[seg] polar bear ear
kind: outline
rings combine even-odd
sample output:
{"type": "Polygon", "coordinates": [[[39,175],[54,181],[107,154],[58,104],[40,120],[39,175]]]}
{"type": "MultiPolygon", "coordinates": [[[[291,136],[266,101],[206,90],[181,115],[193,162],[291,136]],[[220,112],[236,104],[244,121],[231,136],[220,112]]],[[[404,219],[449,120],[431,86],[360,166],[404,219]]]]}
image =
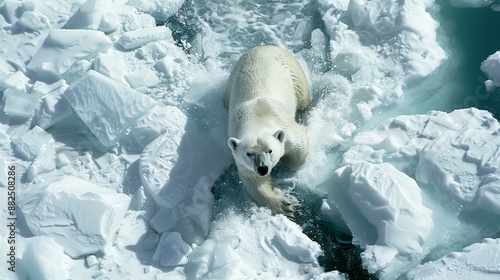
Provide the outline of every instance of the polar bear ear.
{"type": "Polygon", "coordinates": [[[228,145],[233,152],[236,150],[238,143],[239,145],[240,140],[237,139],[233,137],[231,137],[230,139],[229,137],[227,144],[228,142],[228,145]]]}
{"type": "Polygon", "coordinates": [[[274,137],[278,139],[281,143],[283,143],[285,138],[285,134],[284,130],[280,129],[274,133],[274,137]]]}

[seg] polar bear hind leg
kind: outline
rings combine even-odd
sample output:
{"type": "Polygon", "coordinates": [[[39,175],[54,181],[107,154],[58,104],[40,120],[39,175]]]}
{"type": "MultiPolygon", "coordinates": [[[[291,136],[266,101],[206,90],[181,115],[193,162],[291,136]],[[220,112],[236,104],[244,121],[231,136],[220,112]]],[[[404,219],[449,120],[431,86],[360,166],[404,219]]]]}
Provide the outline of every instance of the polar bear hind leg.
{"type": "Polygon", "coordinates": [[[305,162],[307,158],[309,151],[309,142],[307,134],[307,128],[303,125],[299,124],[295,124],[289,128],[288,139],[289,146],[285,147],[286,153],[280,160],[290,169],[294,171],[298,170],[305,162]]]}
{"type": "Polygon", "coordinates": [[[297,101],[297,107],[298,111],[305,111],[310,105],[310,95],[308,83],[307,79],[303,70],[300,64],[296,59],[290,52],[286,51],[274,46],[268,46],[274,48],[278,48],[280,51],[277,56],[277,58],[282,64],[290,73],[293,80],[295,92],[294,91],[297,101]]]}

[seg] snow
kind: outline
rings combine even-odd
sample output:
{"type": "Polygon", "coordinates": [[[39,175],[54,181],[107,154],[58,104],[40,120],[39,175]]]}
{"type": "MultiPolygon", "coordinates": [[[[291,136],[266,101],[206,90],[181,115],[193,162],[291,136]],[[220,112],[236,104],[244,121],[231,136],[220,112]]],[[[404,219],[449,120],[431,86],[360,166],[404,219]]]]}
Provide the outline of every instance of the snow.
{"type": "Polygon", "coordinates": [[[100,187],[94,184],[75,177],[65,177],[48,180],[43,183],[21,192],[20,197],[21,202],[19,206],[30,230],[36,236],[51,236],[62,246],[66,254],[74,258],[100,251],[105,252],[111,244],[114,236],[119,227],[130,202],[130,197],[100,187]]]}
{"type": "Polygon", "coordinates": [[[52,29],[39,49],[27,65],[28,76],[34,79],[49,83],[55,82],[76,63],[83,59],[89,59],[95,57],[98,53],[102,52],[112,46],[112,41],[101,32],[88,30],[74,30],[52,29]]]}
{"type": "Polygon", "coordinates": [[[489,78],[489,79],[485,81],[485,85],[487,89],[487,90],[492,91],[496,88],[500,86],[500,52],[495,52],[495,53],[489,56],[486,60],[481,63],[481,70],[486,73],[486,74],[489,78]]]}
{"type": "Polygon", "coordinates": [[[480,208],[500,215],[500,173],[498,169],[500,161],[500,140],[498,134],[499,124],[490,114],[471,110],[468,118],[451,116],[455,125],[460,118],[467,119],[467,123],[445,132],[431,143],[427,144],[421,152],[419,162],[416,168],[416,178],[421,182],[434,185],[439,188],[458,204],[470,209],[480,208]]]}
{"type": "Polygon", "coordinates": [[[34,127],[34,128],[23,134],[23,136],[19,138],[13,140],[14,145],[16,153],[22,158],[28,160],[32,160],[36,158],[46,146],[51,145],[51,142],[53,142],[52,136],[44,130],[37,126],[34,127]]]}
{"type": "Polygon", "coordinates": [[[35,108],[38,104],[39,99],[36,95],[30,94],[26,94],[24,91],[18,92],[14,90],[8,89],[4,91],[2,99],[3,99],[5,105],[3,111],[9,116],[16,118],[20,118],[27,119],[31,117],[35,108]]]}
{"type": "Polygon", "coordinates": [[[156,26],[158,27],[153,27],[141,29],[138,29],[124,33],[120,38],[117,43],[121,45],[124,49],[130,49],[135,48],[146,45],[148,43],[160,40],[171,38],[171,30],[164,26],[156,26]]]}
{"type": "Polygon", "coordinates": [[[335,179],[340,185],[347,175],[350,181],[348,189],[343,191],[348,193],[350,198],[357,209],[339,209],[354,236],[361,236],[366,233],[355,230],[359,227],[359,220],[353,212],[357,210],[370,224],[376,227],[378,237],[374,243],[367,242],[365,251],[362,255],[363,263],[367,268],[369,272],[373,273],[388,266],[397,254],[408,255],[422,254],[421,244],[427,239],[433,227],[432,211],[422,204],[421,190],[413,179],[387,163],[374,164],[367,162],[351,164],[349,170],[340,169],[336,171],[335,179]]]}
{"type": "Polygon", "coordinates": [[[208,238],[202,245],[194,249],[186,266],[188,279],[209,279],[220,278],[224,279],[261,277],[262,278],[292,277],[297,274],[301,275],[307,273],[318,274],[317,257],[323,253],[318,244],[312,241],[300,231],[300,227],[281,215],[270,218],[269,211],[254,213],[248,220],[235,216],[229,217],[216,221],[208,238]],[[240,238],[244,234],[250,238],[240,238]]]}
{"type": "MultiPolygon", "coordinates": [[[[471,222],[456,220],[460,208],[443,209],[439,204],[440,197],[428,198],[429,188],[423,188],[423,196],[419,185],[432,185],[456,204],[470,211],[482,209],[498,215],[500,185],[496,179],[498,175],[496,160],[499,150],[497,136],[499,124],[488,112],[472,108],[453,111],[448,114],[441,112],[430,112],[426,115],[399,116],[388,120],[373,129],[356,135],[350,148],[343,154],[343,167],[336,170],[331,183],[327,183],[331,196],[354,236],[354,241],[366,248],[362,256],[363,266],[373,272],[377,271],[387,279],[392,279],[393,275],[402,274],[408,268],[398,267],[397,262],[406,263],[420,259],[438,249],[444,238],[448,238],[462,234],[460,227],[436,223],[444,219],[434,217],[443,215],[453,223],[461,223],[468,226],[471,222]],[[384,187],[385,192],[367,193],[369,189],[379,185],[384,187]],[[401,227],[397,222],[387,222],[385,217],[395,217],[400,219],[401,227]],[[379,245],[387,242],[391,244],[378,250],[379,245]],[[333,188],[332,183],[343,187],[333,188]],[[400,203],[405,209],[395,207],[400,203]],[[380,251],[383,257],[376,257],[380,251]]],[[[492,226],[494,232],[499,230],[498,222],[487,226],[492,226]]],[[[480,222],[472,227],[483,227],[480,222]]],[[[479,211],[477,215],[487,215],[479,211]]]]}
{"type": "Polygon", "coordinates": [[[191,247],[186,243],[183,240],[179,232],[166,232],[162,234],[162,235],[158,244],[159,244],[153,256],[153,260],[159,261],[160,265],[166,267],[173,267],[187,264],[188,260],[187,256],[188,256],[191,251],[191,247]]]}
{"type": "Polygon", "coordinates": [[[71,115],[72,111],[70,104],[62,97],[68,85],[62,80],[58,82],[48,85],[42,82],[37,82],[34,84],[32,89],[33,93],[39,96],[43,96],[40,100],[39,107],[36,108],[35,115],[35,119],[38,126],[44,129],[47,129],[60,122],[71,115]]]}
{"type": "Polygon", "coordinates": [[[458,279],[497,279],[500,272],[500,244],[498,239],[494,239],[486,238],[480,243],[473,244],[465,248],[460,252],[454,252],[447,255],[440,259],[419,266],[408,274],[408,279],[458,279]]]}
{"type": "Polygon", "coordinates": [[[76,113],[95,135],[104,146],[110,146],[114,144],[116,139],[136,120],[148,112],[156,103],[150,98],[122,84],[108,78],[96,72],[91,70],[82,78],[75,83],[69,86],[64,95],[76,113]]]}
{"type": "Polygon", "coordinates": [[[64,26],[64,28],[69,29],[83,29],[96,30],[106,32],[110,32],[115,30],[118,28],[118,24],[117,15],[108,11],[113,10],[111,6],[111,1],[107,0],[87,0],[68,20],[64,26]]]}
{"type": "Polygon", "coordinates": [[[25,249],[22,255],[22,261],[26,264],[27,274],[31,279],[36,280],[60,279],[61,280],[69,278],[69,270],[72,265],[72,261],[68,256],[64,254],[63,247],[56,242],[53,238],[44,236],[30,237],[26,241],[25,249]],[[58,262],[54,262],[53,260],[58,260],[58,262]]]}
{"type": "Polygon", "coordinates": [[[22,71],[17,71],[5,77],[0,82],[0,91],[4,91],[8,89],[12,89],[16,91],[21,92],[26,89],[27,85],[27,83],[29,80],[24,74],[22,71]]]}
{"type": "MultiPolygon", "coordinates": [[[[499,263],[500,201],[500,124],[488,111],[471,108],[456,110],[421,100],[456,100],[458,95],[441,96],[454,73],[448,73],[450,61],[460,64],[460,55],[447,45],[451,37],[440,25],[439,7],[432,1],[348,0],[242,1],[76,0],[21,1],[0,0],[0,195],[8,194],[7,167],[16,166],[17,237],[17,274],[6,270],[5,260],[0,269],[1,279],[276,279],[358,279],[363,272],[379,279],[496,279],[500,273],[499,263]],[[273,175],[277,190],[290,198],[297,210],[296,223],[257,206],[248,197],[235,170],[227,143],[227,113],[222,104],[222,93],[232,65],[248,47],[271,43],[291,50],[306,70],[312,93],[312,106],[306,116],[311,147],[305,166],[293,174],[279,165],[273,175]],[[346,255],[346,266],[336,264],[346,255]]],[[[499,83],[498,52],[484,59],[480,69],[486,74],[488,95],[494,96],[499,83]]],[[[492,5],[492,1],[459,1],[450,1],[455,6],[479,7],[492,5]]],[[[8,249],[8,228],[0,229],[0,247],[8,249]]],[[[7,209],[1,206],[0,218],[7,220],[7,209]]]]}

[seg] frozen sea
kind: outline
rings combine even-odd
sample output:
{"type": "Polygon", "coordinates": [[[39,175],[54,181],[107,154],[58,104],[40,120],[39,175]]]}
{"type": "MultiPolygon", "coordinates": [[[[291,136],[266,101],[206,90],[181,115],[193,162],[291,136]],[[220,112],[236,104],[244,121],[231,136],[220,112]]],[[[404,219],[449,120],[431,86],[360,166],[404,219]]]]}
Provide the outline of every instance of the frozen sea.
{"type": "Polygon", "coordinates": [[[423,279],[500,279],[500,38],[497,34],[500,7],[494,0],[425,0],[403,1],[379,0],[288,0],[284,1],[172,0],[0,0],[0,221],[0,279],[423,279]],[[296,222],[256,206],[245,193],[227,146],[227,113],[222,104],[222,93],[232,65],[248,48],[266,44],[278,45],[293,53],[306,71],[312,94],[312,104],[306,116],[311,147],[306,164],[296,173],[278,165],[272,173],[275,189],[294,203],[296,222]]]}

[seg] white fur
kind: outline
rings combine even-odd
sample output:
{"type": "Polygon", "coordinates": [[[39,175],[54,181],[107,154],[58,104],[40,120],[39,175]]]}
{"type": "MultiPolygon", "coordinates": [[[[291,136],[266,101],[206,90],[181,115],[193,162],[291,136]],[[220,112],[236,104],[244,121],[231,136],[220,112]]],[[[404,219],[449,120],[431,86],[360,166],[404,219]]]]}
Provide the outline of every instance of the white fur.
{"type": "Polygon", "coordinates": [[[232,151],[239,173],[240,178],[245,186],[248,193],[257,205],[269,207],[274,214],[281,213],[293,218],[293,209],[289,201],[283,196],[274,192],[269,174],[280,159],[289,167],[294,170],[300,168],[306,160],[309,146],[306,127],[296,122],[297,114],[308,108],[310,101],[308,84],[304,73],[298,62],[290,53],[283,49],[275,46],[260,46],[250,50],[242,56],[234,66],[230,75],[224,96],[224,104],[229,111],[228,144],[232,151]]]}

